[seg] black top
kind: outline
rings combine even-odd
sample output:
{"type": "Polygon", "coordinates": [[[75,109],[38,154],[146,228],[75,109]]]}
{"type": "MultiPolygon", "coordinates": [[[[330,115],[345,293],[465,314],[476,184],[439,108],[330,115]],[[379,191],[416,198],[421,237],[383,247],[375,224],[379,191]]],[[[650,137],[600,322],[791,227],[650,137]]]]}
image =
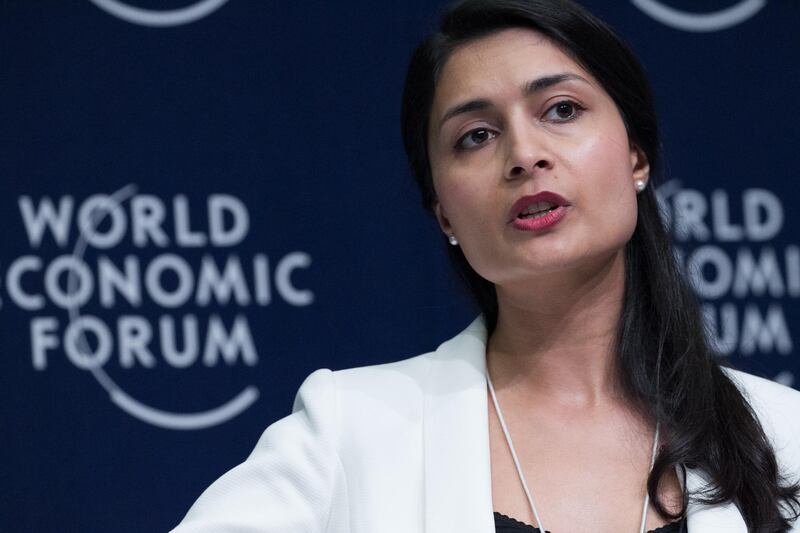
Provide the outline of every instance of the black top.
{"type": "MultiPolygon", "coordinates": [[[[495,529],[496,533],[541,533],[539,529],[498,512],[494,512],[495,529]]],[[[648,533],[679,533],[686,530],[685,525],[685,518],[678,521],[672,522],[663,526],[647,532],[648,533]]]]}

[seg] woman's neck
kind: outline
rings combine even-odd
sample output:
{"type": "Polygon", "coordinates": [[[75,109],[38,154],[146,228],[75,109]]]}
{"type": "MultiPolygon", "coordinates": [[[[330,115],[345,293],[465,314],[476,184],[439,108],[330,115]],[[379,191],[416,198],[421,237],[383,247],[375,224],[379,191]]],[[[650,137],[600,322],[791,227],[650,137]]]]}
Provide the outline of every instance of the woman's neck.
{"type": "Polygon", "coordinates": [[[614,348],[624,292],[624,253],[620,251],[611,258],[582,271],[560,272],[515,285],[497,286],[499,312],[497,325],[487,345],[487,361],[493,382],[499,388],[519,388],[521,394],[543,397],[564,407],[589,408],[619,401],[619,395],[614,348]]]}

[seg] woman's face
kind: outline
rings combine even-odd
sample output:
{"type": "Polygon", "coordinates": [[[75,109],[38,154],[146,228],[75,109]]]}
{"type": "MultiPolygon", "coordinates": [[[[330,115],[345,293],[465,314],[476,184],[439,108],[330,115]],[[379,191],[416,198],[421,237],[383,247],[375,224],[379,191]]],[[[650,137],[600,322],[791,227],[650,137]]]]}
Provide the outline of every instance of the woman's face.
{"type": "Polygon", "coordinates": [[[470,42],[455,50],[444,66],[437,85],[429,125],[429,153],[437,203],[434,208],[443,232],[455,235],[469,263],[480,275],[496,284],[511,284],[538,275],[584,266],[620,256],[636,225],[637,212],[635,179],[647,179],[649,168],[642,152],[630,146],[624,124],[614,102],[596,80],[544,36],[529,29],[508,29],[470,42]]]}

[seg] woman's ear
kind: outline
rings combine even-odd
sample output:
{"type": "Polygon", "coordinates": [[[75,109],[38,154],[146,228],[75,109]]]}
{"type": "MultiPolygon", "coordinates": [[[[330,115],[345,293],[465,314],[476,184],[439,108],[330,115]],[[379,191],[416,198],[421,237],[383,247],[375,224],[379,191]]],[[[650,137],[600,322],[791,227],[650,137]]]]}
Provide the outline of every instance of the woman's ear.
{"type": "Polygon", "coordinates": [[[452,227],[448,218],[440,201],[436,200],[434,204],[434,212],[437,220],[441,229],[445,234],[449,236],[453,234],[452,227]]]}
{"type": "Polygon", "coordinates": [[[648,182],[650,174],[650,165],[647,157],[643,150],[641,150],[638,146],[631,144],[630,150],[631,166],[633,171],[632,176],[633,181],[641,180],[645,183],[648,182]]]}

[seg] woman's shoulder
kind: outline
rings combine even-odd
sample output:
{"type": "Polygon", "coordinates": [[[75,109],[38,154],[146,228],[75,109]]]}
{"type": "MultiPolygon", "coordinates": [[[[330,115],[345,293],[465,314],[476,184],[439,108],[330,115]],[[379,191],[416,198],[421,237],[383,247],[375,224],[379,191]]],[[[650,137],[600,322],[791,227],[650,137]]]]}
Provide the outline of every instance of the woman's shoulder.
{"type": "Polygon", "coordinates": [[[475,364],[476,360],[484,360],[486,328],[480,315],[465,328],[450,338],[445,340],[432,350],[391,362],[336,370],[332,371],[337,388],[341,391],[352,391],[369,392],[380,396],[394,393],[405,395],[412,391],[420,393],[424,390],[433,364],[438,364],[449,374],[459,373],[464,364],[475,364]]]}
{"type": "MultiPolygon", "coordinates": [[[[764,408],[771,412],[776,412],[786,414],[791,413],[795,415],[800,415],[800,392],[786,385],[736,369],[723,367],[725,374],[734,381],[742,392],[751,402],[754,408],[764,408]]],[[[793,420],[800,422],[800,417],[794,415],[793,420]]]]}
{"type": "Polygon", "coordinates": [[[780,459],[795,472],[800,472],[800,391],[779,383],[738,370],[723,367],[724,371],[740,389],[758,417],[766,434],[780,459]]]}
{"type": "Polygon", "coordinates": [[[365,416],[372,411],[376,416],[383,416],[388,412],[402,413],[408,416],[419,416],[418,410],[422,405],[425,387],[425,381],[433,352],[428,352],[387,363],[342,369],[332,371],[332,378],[335,383],[339,407],[346,412],[358,412],[360,416],[365,416]]]}
{"type": "Polygon", "coordinates": [[[376,379],[378,382],[393,381],[419,380],[425,373],[430,362],[430,358],[436,352],[427,352],[390,362],[333,370],[333,373],[339,385],[375,383],[376,379]]]}

